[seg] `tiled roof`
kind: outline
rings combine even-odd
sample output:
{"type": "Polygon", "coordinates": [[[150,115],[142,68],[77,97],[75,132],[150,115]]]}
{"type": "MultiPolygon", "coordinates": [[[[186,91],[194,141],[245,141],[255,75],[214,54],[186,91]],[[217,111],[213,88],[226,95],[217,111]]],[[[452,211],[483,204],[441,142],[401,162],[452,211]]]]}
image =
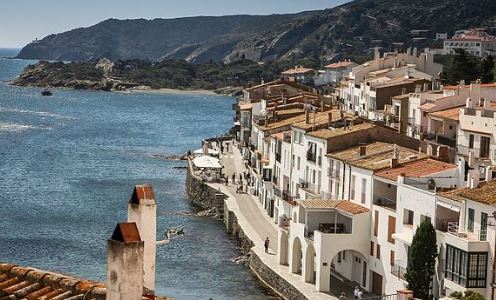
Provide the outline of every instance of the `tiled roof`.
{"type": "Polygon", "coordinates": [[[341,62],[333,63],[325,66],[325,68],[335,68],[346,67],[350,65],[355,64],[354,62],[348,61],[343,61],[341,62]]]}
{"type": "Polygon", "coordinates": [[[150,204],[155,203],[155,198],[152,186],[149,184],[145,184],[143,185],[136,185],[134,189],[131,197],[129,202],[135,204],[150,204]]]}
{"type": "Polygon", "coordinates": [[[332,113],[332,121],[336,121],[341,119],[341,111],[336,109],[334,109],[330,111],[321,112],[317,112],[314,119],[314,113],[310,113],[310,121],[311,122],[307,123],[304,121],[297,123],[293,124],[292,126],[299,129],[303,129],[306,130],[326,124],[329,122],[329,113],[332,113]],[[314,120],[315,118],[315,122],[314,124],[314,120]]]}
{"type": "Polygon", "coordinates": [[[426,102],[428,103],[425,103],[419,106],[420,111],[421,110],[425,110],[427,111],[432,109],[437,105],[434,103],[426,102]]]}
{"type": "Polygon", "coordinates": [[[276,129],[291,125],[305,120],[305,115],[303,114],[301,115],[300,115],[283,120],[277,121],[273,121],[266,125],[255,125],[260,128],[259,129],[263,131],[267,131],[276,129]]]}
{"type": "MultiPolygon", "coordinates": [[[[390,159],[392,158],[395,145],[381,142],[376,142],[365,146],[366,154],[360,157],[360,146],[349,148],[345,150],[334,152],[326,155],[329,157],[343,161],[350,165],[374,171],[385,169],[390,167],[390,159]]],[[[398,146],[399,162],[401,164],[429,157],[428,155],[403,147],[398,146]]]]}
{"type": "Polygon", "coordinates": [[[471,189],[468,187],[458,188],[450,191],[439,193],[439,195],[456,201],[470,200],[484,204],[491,205],[496,204],[496,180],[488,182],[481,182],[478,188],[471,189]]]}
{"type": "Polygon", "coordinates": [[[309,72],[314,71],[314,69],[302,67],[294,67],[296,68],[289,69],[281,73],[285,75],[303,74],[309,72]]]}
{"type": "Polygon", "coordinates": [[[412,162],[403,164],[399,167],[395,168],[382,170],[376,173],[376,176],[392,180],[396,180],[399,175],[403,173],[406,177],[424,177],[444,171],[454,169],[458,166],[453,164],[439,161],[431,159],[422,159],[412,162]]]}
{"type": "Polygon", "coordinates": [[[431,116],[456,121],[458,122],[459,121],[460,111],[461,106],[457,107],[444,110],[433,112],[430,114],[431,116]]]}
{"type": "Polygon", "coordinates": [[[360,205],[347,200],[340,200],[318,199],[309,199],[305,200],[298,200],[297,203],[308,209],[334,209],[338,210],[352,214],[359,214],[369,212],[369,209],[360,205]]]}
{"type": "Polygon", "coordinates": [[[0,298],[4,299],[39,299],[44,296],[44,299],[51,299],[57,297],[56,299],[68,299],[72,297],[78,297],[76,299],[82,299],[86,293],[87,299],[105,299],[106,293],[105,285],[97,282],[85,280],[46,271],[25,267],[20,267],[15,265],[0,263],[0,298]]]}
{"type": "Polygon", "coordinates": [[[308,135],[314,137],[327,140],[335,137],[352,133],[359,131],[366,130],[376,127],[376,125],[369,123],[361,123],[363,124],[354,125],[350,128],[327,129],[322,129],[308,133],[308,135]]]}
{"type": "MultiPolygon", "coordinates": [[[[24,267],[0,262],[0,299],[25,299],[29,300],[40,299],[46,300],[51,299],[57,300],[61,299],[72,300],[81,299],[102,300],[106,300],[106,286],[101,283],[52,272],[29,267],[24,267]]],[[[152,299],[159,300],[167,300],[167,298],[155,296],[143,296],[142,300],[148,300],[152,299]]]]}

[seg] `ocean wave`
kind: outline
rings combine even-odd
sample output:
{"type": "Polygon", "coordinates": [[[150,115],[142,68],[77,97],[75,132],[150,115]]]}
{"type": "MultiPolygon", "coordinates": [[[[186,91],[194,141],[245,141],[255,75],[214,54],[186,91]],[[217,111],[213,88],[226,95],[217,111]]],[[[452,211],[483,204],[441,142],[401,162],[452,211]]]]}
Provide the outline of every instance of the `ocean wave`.
{"type": "Polygon", "coordinates": [[[0,122],[0,133],[3,132],[21,132],[34,129],[41,129],[48,130],[52,129],[52,128],[44,126],[38,126],[22,124],[12,123],[8,123],[0,122]]]}
{"type": "Polygon", "coordinates": [[[74,118],[54,113],[49,112],[37,111],[24,110],[20,109],[4,107],[0,107],[0,113],[4,112],[7,113],[9,112],[20,113],[47,117],[51,117],[61,119],[74,119],[74,118]]]}

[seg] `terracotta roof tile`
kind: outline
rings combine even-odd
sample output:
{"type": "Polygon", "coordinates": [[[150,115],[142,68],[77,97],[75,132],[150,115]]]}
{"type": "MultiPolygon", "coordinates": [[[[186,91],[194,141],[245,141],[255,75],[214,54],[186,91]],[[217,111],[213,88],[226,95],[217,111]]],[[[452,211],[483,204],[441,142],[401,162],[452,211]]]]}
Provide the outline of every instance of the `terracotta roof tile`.
{"type": "Polygon", "coordinates": [[[496,204],[496,180],[488,182],[481,182],[478,188],[471,189],[468,187],[458,188],[450,191],[439,193],[439,195],[456,201],[470,200],[484,204],[491,205],[496,204]]]}
{"type": "Polygon", "coordinates": [[[302,74],[307,73],[313,71],[314,71],[314,69],[302,67],[294,67],[296,68],[289,69],[283,72],[282,73],[282,74],[287,75],[302,74]]]}
{"type": "Polygon", "coordinates": [[[457,165],[452,164],[439,161],[431,159],[422,159],[417,161],[406,163],[396,168],[382,170],[374,174],[377,175],[376,176],[392,180],[396,180],[399,175],[403,173],[407,177],[425,177],[434,174],[439,173],[443,171],[457,168],[457,165]]]}
{"type": "Polygon", "coordinates": [[[335,137],[344,135],[364,130],[367,130],[376,127],[376,125],[369,123],[363,123],[361,124],[355,125],[350,128],[325,129],[322,129],[318,130],[308,133],[308,135],[314,137],[327,140],[335,137]]]}
{"type": "Polygon", "coordinates": [[[319,199],[308,199],[306,200],[298,200],[297,203],[308,209],[334,209],[353,214],[359,214],[369,212],[369,209],[365,207],[347,200],[341,200],[319,199]]]}
{"type": "Polygon", "coordinates": [[[430,114],[431,116],[455,121],[459,122],[460,110],[461,106],[458,107],[452,108],[444,110],[433,112],[430,114]]]}
{"type": "Polygon", "coordinates": [[[333,63],[325,66],[325,68],[333,69],[334,68],[346,67],[352,65],[356,63],[349,61],[343,61],[341,62],[333,63]]]}

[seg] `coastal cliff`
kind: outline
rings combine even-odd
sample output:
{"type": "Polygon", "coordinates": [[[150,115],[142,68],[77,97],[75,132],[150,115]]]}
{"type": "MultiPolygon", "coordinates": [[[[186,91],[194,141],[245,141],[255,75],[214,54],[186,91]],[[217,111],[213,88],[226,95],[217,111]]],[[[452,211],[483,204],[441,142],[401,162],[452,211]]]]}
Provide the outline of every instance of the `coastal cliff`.
{"type": "Polygon", "coordinates": [[[326,61],[343,58],[356,58],[364,55],[373,47],[382,47],[388,50],[394,50],[395,45],[420,48],[440,46],[434,39],[436,32],[452,34],[457,30],[480,26],[490,27],[496,25],[496,0],[442,0],[438,1],[422,0],[355,0],[334,8],[300,13],[262,16],[239,15],[235,16],[177,18],[178,19],[126,20],[110,19],[86,28],[80,28],[58,34],[53,34],[24,46],[17,58],[74,61],[91,61],[107,58],[113,61],[135,59],[145,59],[156,61],[167,59],[183,59],[192,63],[229,62],[244,58],[255,61],[294,60],[313,57],[326,61]]]}

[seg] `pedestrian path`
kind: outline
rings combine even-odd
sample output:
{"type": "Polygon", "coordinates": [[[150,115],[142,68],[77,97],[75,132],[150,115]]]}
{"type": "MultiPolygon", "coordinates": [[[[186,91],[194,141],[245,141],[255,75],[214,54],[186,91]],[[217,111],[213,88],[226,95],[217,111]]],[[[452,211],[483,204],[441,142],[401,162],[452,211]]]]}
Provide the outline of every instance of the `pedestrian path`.
{"type": "MultiPolygon", "coordinates": [[[[329,294],[318,292],[313,284],[307,283],[302,280],[301,275],[294,274],[290,272],[287,266],[280,265],[277,261],[277,226],[266,213],[256,197],[245,193],[241,194],[236,193],[237,184],[233,184],[231,177],[233,172],[238,176],[246,170],[239,150],[235,147],[229,147],[229,152],[220,155],[221,162],[224,167],[224,172],[229,178],[229,185],[214,183],[210,183],[209,185],[227,195],[226,204],[229,210],[234,212],[238,219],[238,223],[247,237],[254,242],[255,246],[251,249],[261,260],[264,264],[296,288],[309,299],[329,299],[336,300],[337,298],[329,294]],[[264,248],[264,242],[266,237],[270,238],[269,253],[265,253],[264,248]]],[[[224,148],[225,153],[227,148],[224,148]]]]}

